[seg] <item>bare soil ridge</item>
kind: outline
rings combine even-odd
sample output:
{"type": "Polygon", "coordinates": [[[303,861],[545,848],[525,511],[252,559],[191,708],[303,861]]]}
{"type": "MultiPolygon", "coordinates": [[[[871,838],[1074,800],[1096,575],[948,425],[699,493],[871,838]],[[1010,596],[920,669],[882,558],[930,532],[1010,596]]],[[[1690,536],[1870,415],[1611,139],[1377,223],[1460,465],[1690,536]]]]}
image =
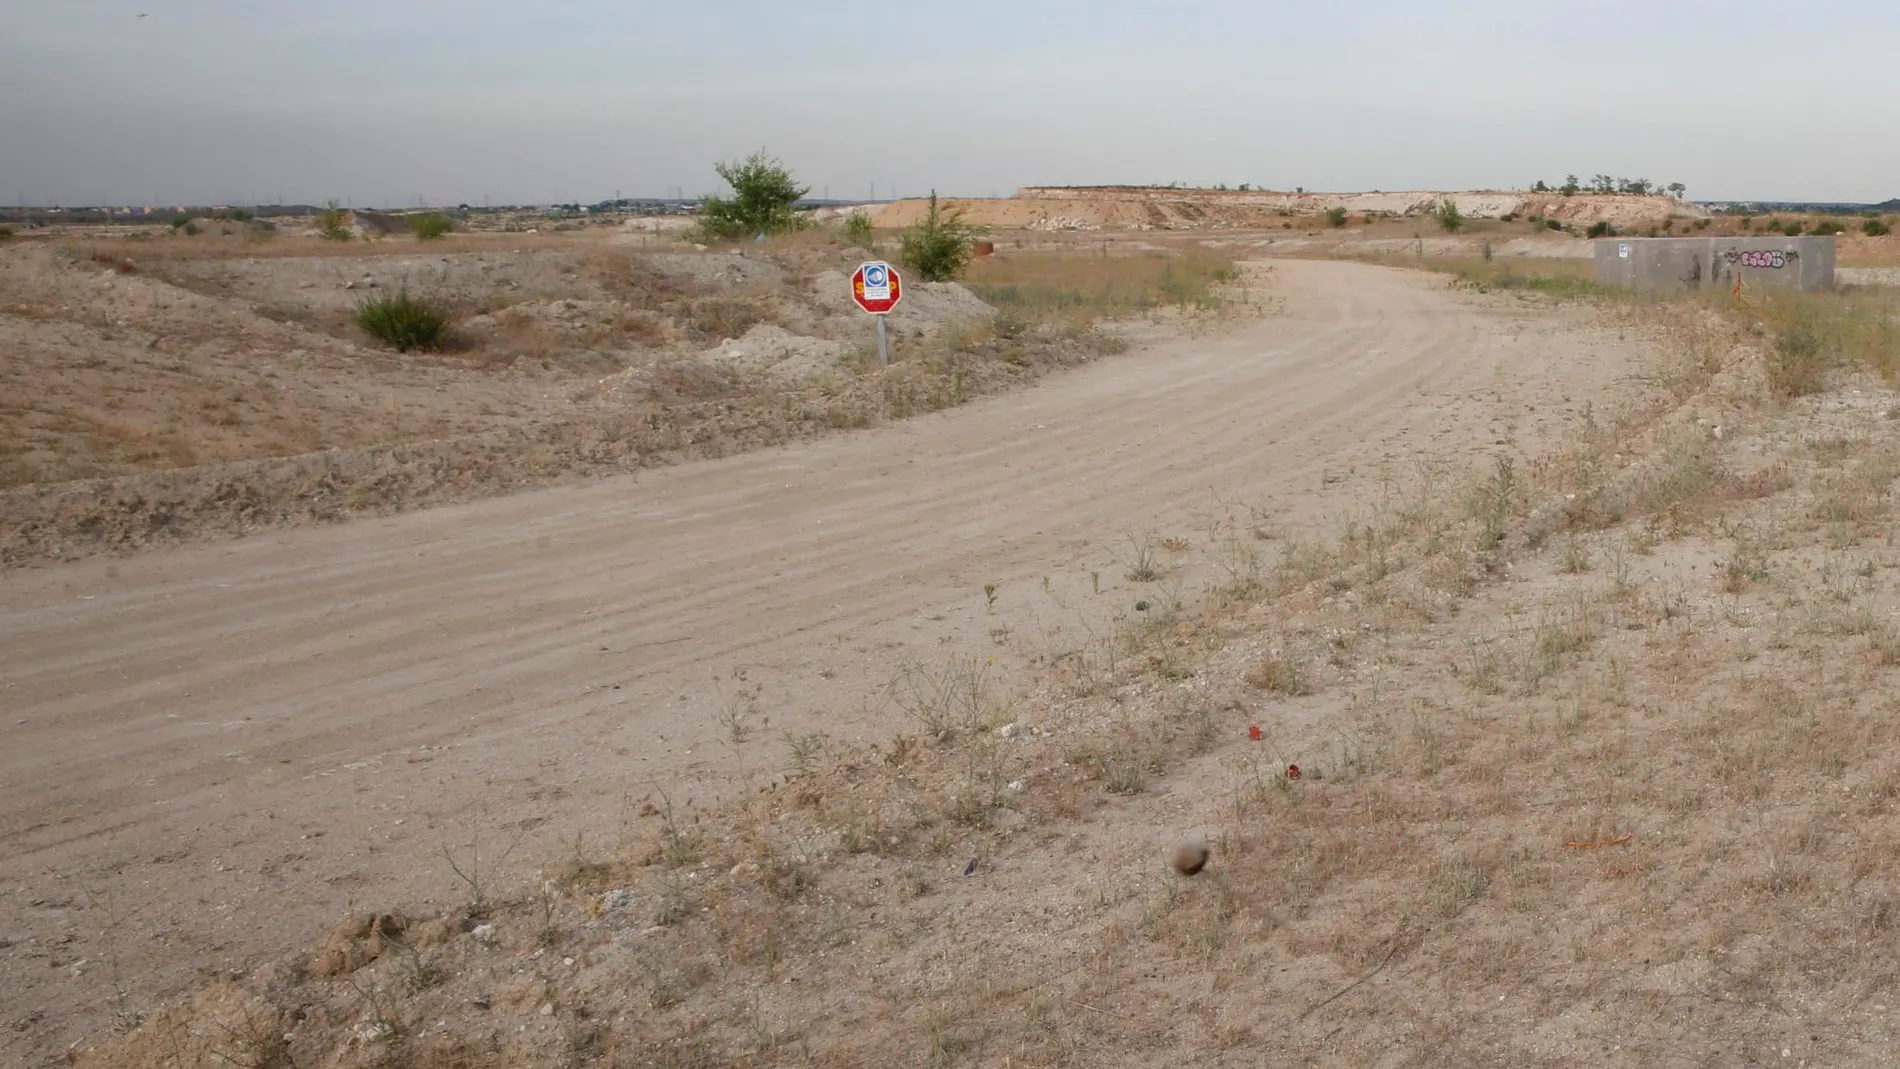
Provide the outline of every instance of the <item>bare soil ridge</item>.
{"type": "MultiPolygon", "coordinates": [[[[1672,197],[1538,194],[1503,191],[1416,191],[1325,193],[1115,187],[1027,187],[1004,199],[968,198],[943,199],[943,208],[962,212],[968,222],[982,226],[1039,230],[1129,229],[1140,230],[1246,229],[1276,227],[1288,219],[1311,220],[1337,208],[1361,218],[1417,218],[1426,216],[1449,198],[1468,219],[1489,219],[1534,215],[1564,223],[1587,225],[1602,220],[1622,229],[1656,226],[1671,218],[1705,218],[1706,210],[1672,197]]],[[[907,199],[865,209],[879,227],[909,227],[923,218],[928,201],[907,199]]]]}

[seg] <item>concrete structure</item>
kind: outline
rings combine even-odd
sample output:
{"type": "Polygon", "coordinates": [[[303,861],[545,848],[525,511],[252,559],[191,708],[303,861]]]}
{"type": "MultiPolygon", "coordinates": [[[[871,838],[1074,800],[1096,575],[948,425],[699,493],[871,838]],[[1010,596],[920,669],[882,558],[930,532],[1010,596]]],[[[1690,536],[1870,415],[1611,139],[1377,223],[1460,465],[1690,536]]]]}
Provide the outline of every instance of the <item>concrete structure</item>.
{"type": "Polygon", "coordinates": [[[1595,241],[1595,278],[1598,283],[1645,291],[1716,286],[1732,287],[1739,275],[1746,287],[1761,290],[1814,290],[1832,287],[1835,275],[1835,240],[1832,236],[1669,238],[1602,238],[1595,241]]]}

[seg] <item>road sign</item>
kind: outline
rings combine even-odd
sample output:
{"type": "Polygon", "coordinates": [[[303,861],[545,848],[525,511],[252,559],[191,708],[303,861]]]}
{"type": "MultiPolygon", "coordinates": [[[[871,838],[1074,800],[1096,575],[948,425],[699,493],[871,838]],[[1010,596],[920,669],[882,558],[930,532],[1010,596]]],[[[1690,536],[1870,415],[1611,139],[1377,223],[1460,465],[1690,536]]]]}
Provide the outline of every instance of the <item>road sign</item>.
{"type": "Polygon", "coordinates": [[[901,278],[898,271],[886,262],[875,261],[862,264],[851,278],[853,300],[867,313],[880,316],[888,314],[902,299],[901,278]]]}

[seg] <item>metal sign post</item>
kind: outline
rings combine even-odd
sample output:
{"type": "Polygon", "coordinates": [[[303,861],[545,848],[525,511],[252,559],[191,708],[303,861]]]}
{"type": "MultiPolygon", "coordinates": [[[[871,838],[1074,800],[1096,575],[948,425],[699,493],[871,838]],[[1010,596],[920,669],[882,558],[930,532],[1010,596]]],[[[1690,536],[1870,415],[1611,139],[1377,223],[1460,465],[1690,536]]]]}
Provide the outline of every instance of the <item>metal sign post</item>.
{"type": "Polygon", "coordinates": [[[873,261],[862,264],[852,275],[852,296],[855,303],[868,314],[875,317],[881,367],[889,364],[888,333],[885,318],[902,298],[902,283],[898,271],[885,261],[873,261]]]}

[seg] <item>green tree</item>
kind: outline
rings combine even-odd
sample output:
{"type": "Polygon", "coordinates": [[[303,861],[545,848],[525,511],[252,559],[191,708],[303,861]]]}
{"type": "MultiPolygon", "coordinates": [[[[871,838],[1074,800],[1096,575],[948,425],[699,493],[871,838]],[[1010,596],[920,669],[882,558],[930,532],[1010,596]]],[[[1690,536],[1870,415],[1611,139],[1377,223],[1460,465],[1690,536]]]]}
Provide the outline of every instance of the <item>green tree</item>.
{"type": "Polygon", "coordinates": [[[1562,195],[1568,197],[1577,195],[1581,191],[1581,187],[1578,176],[1574,174],[1566,175],[1566,180],[1563,186],[1558,190],[1562,195]]]}
{"type": "Polygon", "coordinates": [[[1463,227],[1466,221],[1455,201],[1448,197],[1440,201],[1432,212],[1433,219],[1447,232],[1454,232],[1463,227]]]}
{"type": "Polygon", "coordinates": [[[959,211],[942,212],[934,188],[930,194],[926,219],[903,236],[899,259],[918,274],[922,282],[954,281],[971,259],[975,239],[983,229],[964,222],[959,211]]]}
{"type": "Polygon", "coordinates": [[[789,170],[762,149],[742,161],[717,163],[714,169],[733,191],[732,197],[707,196],[700,205],[700,229],[705,236],[717,239],[735,239],[753,235],[772,235],[805,229],[810,225],[809,219],[793,209],[794,204],[809,192],[809,187],[799,185],[789,170]]]}

